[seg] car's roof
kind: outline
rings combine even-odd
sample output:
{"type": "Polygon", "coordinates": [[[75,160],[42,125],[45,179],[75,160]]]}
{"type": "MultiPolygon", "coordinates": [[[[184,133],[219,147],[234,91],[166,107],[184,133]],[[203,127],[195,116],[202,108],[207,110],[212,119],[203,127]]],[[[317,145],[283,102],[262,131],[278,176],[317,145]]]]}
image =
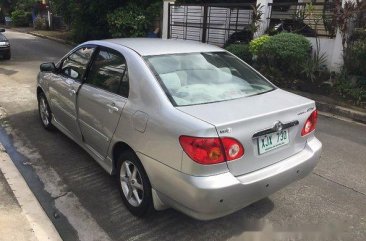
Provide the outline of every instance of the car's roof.
{"type": "Polygon", "coordinates": [[[223,49],[215,46],[194,41],[184,40],[169,39],[151,38],[120,38],[118,39],[111,39],[96,41],[102,44],[106,42],[108,43],[112,43],[124,46],[134,50],[139,54],[143,56],[168,54],[181,53],[206,52],[223,51],[223,49]]]}

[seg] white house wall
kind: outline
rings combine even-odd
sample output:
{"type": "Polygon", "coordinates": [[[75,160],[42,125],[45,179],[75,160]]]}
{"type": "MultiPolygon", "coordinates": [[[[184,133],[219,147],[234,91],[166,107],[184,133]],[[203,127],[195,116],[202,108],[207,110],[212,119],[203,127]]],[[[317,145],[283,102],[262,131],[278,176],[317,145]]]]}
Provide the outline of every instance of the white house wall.
{"type": "MultiPolygon", "coordinates": [[[[326,63],[329,70],[334,71],[339,71],[339,70],[343,63],[342,52],[342,46],[341,37],[339,33],[337,33],[336,38],[331,39],[329,38],[320,37],[319,39],[320,47],[320,54],[325,53],[327,59],[326,63]]],[[[316,39],[312,37],[307,37],[307,38],[311,43],[315,52],[316,48],[316,39]]]]}

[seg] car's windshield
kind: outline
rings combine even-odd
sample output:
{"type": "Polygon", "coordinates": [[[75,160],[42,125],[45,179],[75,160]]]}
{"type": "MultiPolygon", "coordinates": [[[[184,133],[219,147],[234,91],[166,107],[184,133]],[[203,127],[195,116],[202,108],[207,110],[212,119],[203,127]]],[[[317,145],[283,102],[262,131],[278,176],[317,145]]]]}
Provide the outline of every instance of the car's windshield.
{"type": "Polygon", "coordinates": [[[202,53],[176,54],[153,56],[148,56],[144,58],[147,61],[169,98],[175,106],[183,106],[201,104],[230,100],[263,93],[274,89],[273,85],[271,84],[245,64],[230,54],[225,52],[206,52],[202,53]]]}

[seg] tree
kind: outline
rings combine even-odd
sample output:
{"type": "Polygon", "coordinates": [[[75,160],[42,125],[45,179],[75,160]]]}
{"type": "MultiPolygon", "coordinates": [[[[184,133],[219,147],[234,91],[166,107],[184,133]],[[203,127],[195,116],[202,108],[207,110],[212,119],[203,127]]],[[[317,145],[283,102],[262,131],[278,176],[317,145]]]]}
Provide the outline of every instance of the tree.
{"type": "Polygon", "coordinates": [[[117,9],[107,15],[107,20],[109,25],[109,29],[112,37],[142,37],[146,36],[147,32],[155,29],[154,22],[160,15],[162,7],[162,2],[160,1],[150,2],[152,1],[139,1],[142,3],[131,2],[126,6],[117,9]]]}
{"type": "Polygon", "coordinates": [[[53,0],[51,6],[51,11],[63,17],[64,21],[68,27],[69,29],[71,26],[71,25],[73,18],[74,11],[76,7],[76,2],[73,0],[53,0]]]}
{"type": "MultiPolygon", "coordinates": [[[[161,0],[123,0],[125,1],[117,0],[53,0],[51,8],[57,14],[61,15],[65,21],[72,28],[74,41],[78,42],[82,42],[87,40],[107,38],[111,37],[111,26],[119,32],[119,29],[112,26],[108,22],[108,14],[115,12],[117,8],[120,10],[124,8],[129,4],[136,6],[142,13],[147,19],[151,19],[151,16],[155,16],[155,12],[160,10],[153,5],[161,2],[161,0]]],[[[140,14],[140,11],[136,11],[133,13],[129,13],[131,19],[136,18],[133,14],[137,13],[140,14]]],[[[136,35],[134,32],[131,34],[126,35],[126,37],[136,35]]],[[[146,32],[146,27],[138,29],[146,32]]],[[[118,33],[113,35],[118,36],[118,33]]],[[[137,34],[141,35],[141,33],[137,34]]]]}
{"type": "Polygon", "coordinates": [[[362,28],[366,28],[366,1],[364,0],[356,0],[356,5],[359,10],[356,14],[356,18],[355,23],[356,21],[356,26],[354,27],[362,28]]]}
{"type": "Polygon", "coordinates": [[[351,35],[351,23],[357,18],[363,18],[365,13],[366,7],[365,1],[362,1],[358,0],[355,2],[349,0],[344,3],[344,5],[342,5],[342,0],[335,0],[334,3],[335,4],[334,11],[334,21],[338,28],[341,34],[343,51],[345,50],[346,44],[350,35],[351,35]]]}
{"type": "Polygon", "coordinates": [[[11,12],[15,10],[16,7],[18,10],[31,11],[32,8],[36,1],[37,0],[0,0],[0,9],[2,13],[5,10],[11,12]]]}

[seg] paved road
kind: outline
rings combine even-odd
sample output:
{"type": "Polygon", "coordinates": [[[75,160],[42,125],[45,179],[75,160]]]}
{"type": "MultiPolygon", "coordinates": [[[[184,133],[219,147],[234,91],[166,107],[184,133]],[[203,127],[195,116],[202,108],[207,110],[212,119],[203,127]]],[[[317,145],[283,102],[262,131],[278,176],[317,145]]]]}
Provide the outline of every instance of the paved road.
{"type": "Polygon", "coordinates": [[[269,237],[274,240],[366,240],[366,126],[321,116],[319,120],[317,135],[324,145],[324,151],[319,164],[313,173],[304,179],[236,213],[214,221],[202,222],[194,220],[173,210],[157,212],[147,219],[141,220],[132,216],[121,203],[113,177],[108,176],[92,159],[88,154],[59,132],[47,132],[41,127],[38,117],[35,93],[35,81],[40,62],[55,61],[71,48],[69,47],[25,34],[8,31],[6,35],[12,43],[13,57],[11,61],[0,61],[0,117],[3,128],[0,129],[0,139],[52,220],[63,238],[67,240],[224,240],[265,240],[269,237]]]}

